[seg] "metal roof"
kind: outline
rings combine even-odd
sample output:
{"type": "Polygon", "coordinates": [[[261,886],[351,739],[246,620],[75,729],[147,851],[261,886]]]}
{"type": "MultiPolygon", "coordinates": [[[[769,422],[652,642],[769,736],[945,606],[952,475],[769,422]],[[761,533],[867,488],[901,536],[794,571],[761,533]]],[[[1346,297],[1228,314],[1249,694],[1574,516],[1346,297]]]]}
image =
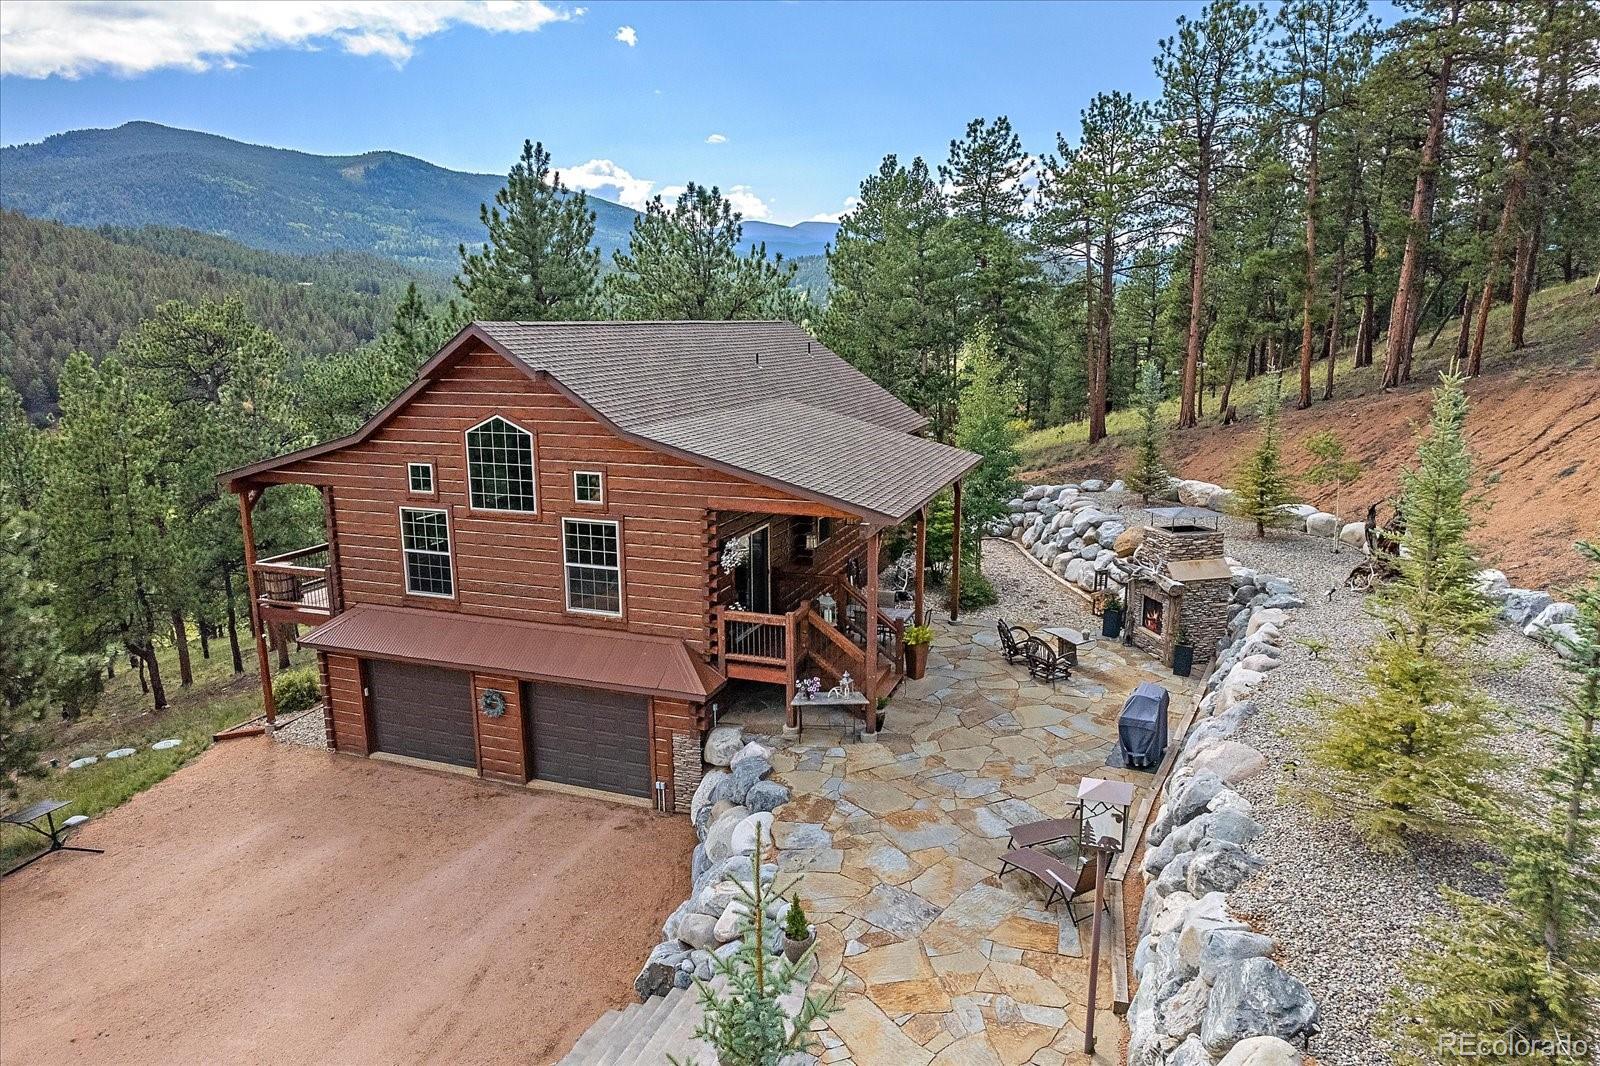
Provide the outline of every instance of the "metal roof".
{"type": "Polygon", "coordinates": [[[726,681],[680,640],[582,626],[505,620],[431,610],[364,604],[347,610],[300,638],[299,644],[363,657],[449,666],[542,681],[661,696],[702,702],[726,681]]]}
{"type": "Polygon", "coordinates": [[[357,432],[345,438],[228,472],[221,478],[231,491],[255,475],[362,441],[402,407],[468,339],[477,338],[531,374],[546,379],[628,439],[676,452],[878,521],[901,522],[981,460],[978,455],[916,436],[926,419],[790,322],[473,322],[421,368],[417,382],[357,432]]]}

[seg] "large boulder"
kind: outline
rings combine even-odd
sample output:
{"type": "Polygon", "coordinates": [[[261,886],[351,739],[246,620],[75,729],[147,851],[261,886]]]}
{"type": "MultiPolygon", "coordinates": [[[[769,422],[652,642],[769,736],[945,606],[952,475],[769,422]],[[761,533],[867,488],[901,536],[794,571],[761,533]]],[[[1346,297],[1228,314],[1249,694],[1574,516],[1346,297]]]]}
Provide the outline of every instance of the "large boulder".
{"type": "Polygon", "coordinates": [[[729,854],[746,854],[756,851],[758,847],[766,848],[771,846],[773,815],[769,812],[751,813],[736,825],[729,836],[729,854]]]}
{"type": "Polygon", "coordinates": [[[1131,557],[1142,543],[1145,535],[1145,527],[1137,526],[1126,529],[1116,537],[1114,544],[1115,553],[1118,557],[1125,558],[1131,557]]]}
{"type": "MultiPolygon", "coordinates": [[[[1304,1060],[1301,1052],[1286,1040],[1273,1036],[1259,1036],[1241,1040],[1224,1056],[1218,1066],[1298,1066],[1304,1060]]],[[[1169,1059],[1169,1066],[1175,1060],[1169,1059]]]]}
{"type": "Polygon", "coordinates": [[[1338,516],[1325,512],[1320,511],[1307,516],[1305,520],[1305,527],[1307,532],[1314,535],[1326,537],[1333,537],[1340,528],[1340,522],[1338,516]]]}
{"type": "Polygon", "coordinates": [[[1221,972],[1250,958],[1267,957],[1272,951],[1275,942],[1268,936],[1244,928],[1222,928],[1213,931],[1201,940],[1198,951],[1190,957],[1198,967],[1200,978],[1208,983],[1214,983],[1221,972]]]}
{"type": "Polygon", "coordinates": [[[689,952],[676,939],[659,944],[653,949],[634,982],[634,988],[641,1001],[655,995],[665,995],[674,985],[679,963],[688,957],[689,952]]]}
{"type": "Polygon", "coordinates": [[[1080,490],[1084,492],[1100,492],[1105,490],[1106,485],[1103,480],[1091,478],[1081,482],[1079,486],[1080,490]]]}
{"type": "Polygon", "coordinates": [[[1311,516],[1320,513],[1315,506],[1304,503],[1284,504],[1278,508],[1278,512],[1282,515],[1290,517],[1302,523],[1311,516]]]}
{"type": "Polygon", "coordinates": [[[1520,629],[1525,627],[1537,618],[1553,604],[1553,598],[1545,591],[1515,588],[1505,588],[1499,597],[1501,604],[1500,614],[1506,621],[1520,629]]]}
{"type": "Polygon", "coordinates": [[[1578,610],[1574,604],[1563,602],[1551,602],[1544,607],[1523,626],[1524,635],[1544,641],[1543,631],[1560,624],[1576,622],[1578,610]]]}
{"type": "Polygon", "coordinates": [[[1191,1035],[1166,1057],[1165,1066],[1213,1066],[1213,1060],[1200,1041],[1198,1035],[1191,1035]]]}
{"type": "Polygon", "coordinates": [[[1182,480],[1177,483],[1177,493],[1179,501],[1187,506],[1200,507],[1209,507],[1214,495],[1222,490],[1220,486],[1210,483],[1194,480],[1182,480]]]}
{"type": "Polygon", "coordinates": [[[1359,547],[1365,545],[1366,527],[1364,522],[1352,522],[1344,524],[1340,529],[1338,536],[1339,541],[1348,545],[1359,547]]]}
{"type": "Polygon", "coordinates": [[[692,822],[703,840],[706,823],[703,819],[703,815],[707,814],[715,800],[715,794],[718,788],[730,776],[725,770],[711,770],[704,775],[691,800],[690,813],[692,822]]]}
{"type": "Polygon", "coordinates": [[[1288,1040],[1307,1032],[1318,1018],[1318,1009],[1305,986],[1267,958],[1249,958],[1236,966],[1221,971],[1212,987],[1200,1034],[1203,1044],[1214,1053],[1225,1053],[1245,1039],[1256,1036],[1273,1036],[1288,1040]]]}
{"type": "Polygon", "coordinates": [[[708,858],[714,863],[722,862],[734,854],[732,847],[733,835],[736,828],[749,816],[750,812],[742,806],[734,806],[717,817],[710,825],[706,834],[705,845],[708,858]]]}
{"type": "Polygon", "coordinates": [[[770,747],[755,741],[749,741],[730,760],[730,768],[736,771],[741,763],[752,758],[763,758],[770,762],[773,752],[770,747]]]}
{"type": "Polygon", "coordinates": [[[729,767],[734,756],[744,747],[743,732],[740,726],[718,726],[709,731],[704,748],[704,758],[707,763],[719,767],[729,767]]]}
{"type": "Polygon", "coordinates": [[[1264,608],[1253,612],[1246,630],[1247,635],[1255,636],[1263,626],[1272,625],[1280,628],[1288,618],[1282,609],[1272,608],[1264,608]]]}
{"type": "Polygon", "coordinates": [[[718,919],[709,915],[697,913],[691,913],[685,917],[678,927],[677,938],[683,943],[692,948],[708,951],[714,950],[722,941],[717,938],[716,930],[718,919]]]}
{"type": "Polygon", "coordinates": [[[752,785],[745,798],[745,806],[753,812],[771,812],[791,800],[790,788],[773,781],[765,780],[752,785]]]}
{"type": "Polygon", "coordinates": [[[1478,572],[1475,578],[1475,583],[1479,590],[1491,598],[1502,601],[1510,590],[1508,578],[1502,571],[1495,569],[1486,569],[1478,572]]]}
{"type": "Polygon", "coordinates": [[[1192,746],[1186,754],[1185,764],[1199,771],[1207,772],[1228,784],[1236,784],[1260,772],[1266,765],[1266,758],[1254,748],[1234,740],[1220,740],[1192,746]]]}
{"type": "Polygon", "coordinates": [[[1190,893],[1199,896],[1209,893],[1223,893],[1232,892],[1264,865],[1263,861],[1248,854],[1239,845],[1220,840],[1209,840],[1195,851],[1186,871],[1186,885],[1190,893]]]}

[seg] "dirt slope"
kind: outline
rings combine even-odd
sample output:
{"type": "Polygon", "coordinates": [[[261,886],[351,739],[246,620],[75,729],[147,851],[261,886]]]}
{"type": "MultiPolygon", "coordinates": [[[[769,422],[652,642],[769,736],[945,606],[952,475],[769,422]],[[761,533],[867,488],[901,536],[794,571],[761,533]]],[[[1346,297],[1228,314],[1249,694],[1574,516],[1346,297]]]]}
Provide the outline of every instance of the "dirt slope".
{"type": "MultiPolygon", "coordinates": [[[[1573,540],[1600,538],[1600,369],[1526,365],[1489,374],[1470,383],[1469,440],[1492,507],[1474,538],[1485,561],[1506,571],[1513,584],[1530,587],[1558,585],[1581,577],[1585,569],[1571,547],[1573,540]]],[[[1288,459],[1298,472],[1311,463],[1300,442],[1310,433],[1332,428],[1363,467],[1362,477],[1344,493],[1342,509],[1352,519],[1361,517],[1369,503],[1394,496],[1400,470],[1415,463],[1414,427],[1426,419],[1431,396],[1421,385],[1391,393],[1356,396],[1303,411],[1286,410],[1283,419],[1288,459]]],[[[1174,436],[1169,450],[1172,464],[1183,476],[1225,484],[1256,437],[1255,426],[1246,423],[1230,427],[1205,427],[1174,436]]],[[[1071,480],[1125,467],[1126,449],[1120,445],[1023,475],[1027,481],[1071,480]]],[[[1332,509],[1332,499],[1320,500],[1306,487],[1307,500],[1332,509]]]]}

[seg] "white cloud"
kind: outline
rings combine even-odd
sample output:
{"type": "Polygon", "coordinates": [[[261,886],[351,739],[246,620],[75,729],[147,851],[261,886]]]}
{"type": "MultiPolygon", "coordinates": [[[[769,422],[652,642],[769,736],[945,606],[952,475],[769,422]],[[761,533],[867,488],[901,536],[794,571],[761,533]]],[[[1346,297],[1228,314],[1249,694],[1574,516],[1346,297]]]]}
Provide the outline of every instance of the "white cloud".
{"type": "Polygon", "coordinates": [[[727,136],[721,133],[712,133],[706,137],[706,143],[711,144],[722,144],[727,142],[727,136]]]}
{"type": "Polygon", "coordinates": [[[723,192],[724,199],[747,220],[767,219],[771,213],[769,206],[746,185],[736,185],[723,192]]]}
{"type": "Polygon", "coordinates": [[[624,168],[610,160],[594,159],[560,171],[561,180],[570,187],[595,193],[602,198],[615,201],[638,210],[643,210],[656,184],[653,180],[635,177],[624,168]]]}
{"type": "Polygon", "coordinates": [[[678,198],[686,191],[686,185],[680,184],[670,184],[662,187],[659,191],[659,194],[665,203],[670,204],[675,203],[678,198]]]}
{"type": "Polygon", "coordinates": [[[460,25],[491,32],[533,33],[548,24],[580,17],[586,9],[554,7],[539,0],[408,0],[281,0],[269,4],[232,0],[192,0],[186,3],[101,3],[88,0],[8,0],[0,9],[0,73],[35,78],[58,76],[71,79],[102,71],[129,77],[168,67],[195,71],[235,68],[248,53],[275,48],[316,49],[330,44],[355,55],[384,57],[399,67],[412,57],[418,41],[460,25]]]}
{"type": "Polygon", "coordinates": [[[613,38],[631,48],[636,46],[638,38],[635,27],[624,25],[619,27],[613,38]]]}
{"type": "Polygon", "coordinates": [[[831,213],[820,213],[803,220],[810,222],[827,222],[836,223],[840,221],[843,215],[858,206],[860,201],[858,196],[853,195],[845,198],[841,211],[831,213]]]}

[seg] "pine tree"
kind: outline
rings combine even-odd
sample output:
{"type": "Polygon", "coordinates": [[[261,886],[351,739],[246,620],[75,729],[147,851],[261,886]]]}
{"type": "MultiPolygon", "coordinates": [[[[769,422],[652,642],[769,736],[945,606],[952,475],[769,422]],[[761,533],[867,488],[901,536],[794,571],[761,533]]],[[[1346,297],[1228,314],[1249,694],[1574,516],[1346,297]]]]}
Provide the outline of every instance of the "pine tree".
{"type": "MultiPolygon", "coordinates": [[[[712,1046],[719,1066],[776,1066],[808,1052],[813,1046],[812,1026],[835,1010],[839,988],[837,984],[819,995],[804,995],[797,1015],[790,1020],[779,999],[801,980],[800,972],[814,955],[814,945],[795,963],[770,948],[783,927],[767,913],[800,883],[798,878],[782,889],[761,880],[761,858],[765,851],[763,835],[759,827],[748,880],[734,879],[742,911],[739,946],[732,954],[715,956],[712,966],[721,989],[696,977],[695,984],[705,1014],[694,1035],[712,1046]]],[[[679,1059],[668,1056],[674,1066],[683,1066],[679,1059]]]]}
{"type": "Polygon", "coordinates": [[[1318,787],[1328,801],[1353,807],[1357,828],[1380,848],[1396,849],[1406,835],[1455,833],[1475,823],[1488,788],[1485,775],[1498,761],[1489,749],[1497,709],[1473,684],[1468,670],[1470,650],[1492,625],[1497,609],[1477,585],[1479,568],[1466,539],[1482,500],[1474,494],[1470,456],[1463,437],[1467,407],[1458,379],[1446,376],[1437,387],[1430,425],[1418,448],[1419,466],[1403,473],[1398,509],[1404,524],[1395,578],[1378,588],[1370,607],[1386,633],[1366,653],[1366,691],[1352,698],[1328,697],[1325,723],[1310,752],[1319,771],[1318,787]]]}
{"type": "Polygon", "coordinates": [[[819,336],[829,347],[932,421],[932,434],[946,440],[953,426],[959,389],[957,361],[961,337],[960,297],[962,250],[955,241],[942,193],[920,157],[906,167],[891,154],[860,185],[857,205],[841,219],[841,227],[828,256],[831,285],[828,305],[820,321],[819,336]]]}
{"type": "Polygon", "coordinates": [[[1135,443],[1134,464],[1123,476],[1130,490],[1140,493],[1144,502],[1148,503],[1152,497],[1162,498],[1170,489],[1173,481],[1163,457],[1164,431],[1160,418],[1161,406],[1165,399],[1165,389],[1159,368],[1152,362],[1146,362],[1140,373],[1138,396],[1138,413],[1140,421],[1135,443]]]}
{"type": "Polygon", "coordinates": [[[764,242],[741,255],[738,249],[743,237],[742,217],[716,188],[690,183],[669,210],[658,195],[650,201],[644,214],[636,217],[627,252],[613,253],[617,271],[606,280],[606,294],[619,318],[647,320],[716,320],[803,319],[809,306],[805,294],[791,287],[797,269],[779,254],[768,260],[764,242]]]}
{"type": "Polygon", "coordinates": [[[455,281],[476,318],[495,320],[551,321],[588,318],[594,316],[600,276],[600,252],[593,246],[596,216],[589,208],[585,192],[570,193],[550,166],[551,155],[541,144],[525,141],[521,157],[508,174],[506,185],[496,194],[495,206],[483,205],[479,211],[489,240],[475,253],[460,245],[461,274],[455,281]]]}
{"type": "Polygon", "coordinates": [[[1324,493],[1331,489],[1334,499],[1332,513],[1342,521],[1341,502],[1342,491],[1359,477],[1361,472],[1361,464],[1345,459],[1345,445],[1332,430],[1325,430],[1308,436],[1303,444],[1315,461],[1306,473],[1306,479],[1324,493]]]}
{"type": "Polygon", "coordinates": [[[156,710],[168,704],[155,651],[173,591],[184,579],[176,563],[174,546],[161,532],[175,511],[175,501],[163,474],[163,443],[168,439],[170,411],[133,388],[119,360],[113,355],[97,367],[81,352],[69,359],[61,374],[61,423],[49,446],[46,484],[41,509],[48,575],[58,590],[53,602],[67,645],[75,652],[93,654],[115,643],[145,665],[156,710]]]}
{"type": "MultiPolygon", "coordinates": [[[[1577,592],[1576,639],[1567,645],[1564,664],[1575,680],[1556,709],[1557,725],[1547,730],[1555,757],[1535,774],[1529,816],[1510,816],[1494,835],[1504,849],[1505,898],[1489,901],[1446,889],[1451,914],[1431,924],[1424,948],[1409,959],[1402,970],[1410,988],[1394,993],[1386,1014],[1403,1047],[1402,1062],[1430,1062],[1439,1049],[1465,1037],[1488,1041],[1517,1037],[1530,1043],[1529,1055],[1509,1055],[1508,1060],[1577,1065],[1590,1059],[1562,1040],[1596,1033],[1600,1018],[1600,865],[1595,858],[1600,832],[1600,571],[1597,567],[1586,587],[1577,592]]],[[[1600,564],[1600,545],[1582,543],[1577,548],[1593,564],[1600,564]]]]}
{"type": "Polygon", "coordinates": [[[964,378],[954,444],[984,457],[982,463],[966,475],[963,484],[963,545],[979,559],[982,528],[1007,512],[1006,506],[1019,487],[1015,474],[1021,462],[1017,447],[1017,389],[995,352],[992,337],[980,328],[962,348],[961,362],[964,378]]]}
{"type": "Polygon", "coordinates": [[[1278,421],[1282,387],[1281,375],[1273,373],[1260,396],[1258,415],[1261,427],[1258,443],[1235,475],[1233,509],[1235,514],[1254,522],[1258,537],[1264,537],[1267,526],[1284,524],[1289,517],[1284,508],[1296,501],[1292,492],[1293,479],[1282,460],[1278,421]]]}

